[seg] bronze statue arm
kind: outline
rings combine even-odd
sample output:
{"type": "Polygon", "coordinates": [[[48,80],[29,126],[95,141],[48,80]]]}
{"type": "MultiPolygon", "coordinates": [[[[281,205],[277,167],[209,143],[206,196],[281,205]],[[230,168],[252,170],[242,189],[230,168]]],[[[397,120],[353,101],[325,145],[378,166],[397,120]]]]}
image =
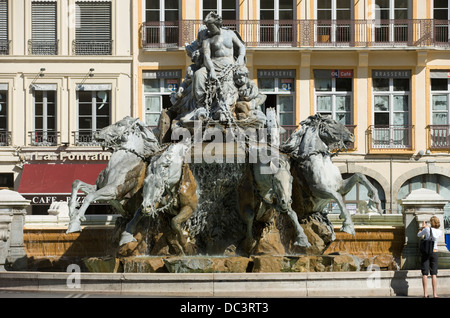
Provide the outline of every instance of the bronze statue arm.
{"type": "Polygon", "coordinates": [[[210,44],[208,40],[204,40],[203,43],[202,48],[203,46],[204,60],[204,64],[207,69],[208,69],[209,73],[209,78],[213,80],[217,80],[217,76],[215,71],[214,68],[213,63],[211,59],[211,53],[210,44]]]}
{"type": "Polygon", "coordinates": [[[245,61],[246,49],[244,45],[241,40],[237,37],[235,33],[233,31],[232,40],[234,45],[238,47],[239,51],[239,55],[236,62],[239,66],[243,66],[245,65],[245,61]]]}

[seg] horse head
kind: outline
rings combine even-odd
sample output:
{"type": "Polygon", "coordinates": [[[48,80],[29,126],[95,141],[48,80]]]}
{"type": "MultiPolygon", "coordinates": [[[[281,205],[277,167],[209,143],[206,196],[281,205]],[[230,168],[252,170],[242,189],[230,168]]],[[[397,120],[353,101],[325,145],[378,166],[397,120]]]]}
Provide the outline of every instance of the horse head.
{"type": "Polygon", "coordinates": [[[348,130],[346,126],[339,122],[327,116],[323,116],[317,113],[316,117],[318,122],[319,135],[321,139],[330,149],[330,150],[337,149],[338,151],[347,149],[348,144],[354,142],[354,135],[348,130]]]}
{"type": "Polygon", "coordinates": [[[291,134],[290,138],[280,147],[281,151],[292,154],[299,157],[306,156],[317,153],[327,153],[331,150],[336,149],[341,150],[347,148],[347,144],[354,141],[354,136],[344,125],[329,117],[316,114],[300,122],[301,128],[291,134]]]}
{"type": "Polygon", "coordinates": [[[114,150],[119,148],[123,148],[137,152],[144,157],[150,156],[160,150],[159,144],[157,139],[154,135],[139,118],[133,118],[128,116],[114,124],[110,125],[95,133],[94,138],[103,145],[104,148],[109,148],[114,150]]]}

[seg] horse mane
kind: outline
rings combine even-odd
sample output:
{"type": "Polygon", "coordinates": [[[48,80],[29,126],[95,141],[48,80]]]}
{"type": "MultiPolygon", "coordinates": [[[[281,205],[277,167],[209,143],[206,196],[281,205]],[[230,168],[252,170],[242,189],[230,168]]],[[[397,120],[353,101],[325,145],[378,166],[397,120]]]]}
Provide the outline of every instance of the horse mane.
{"type": "Polygon", "coordinates": [[[153,133],[141,120],[137,119],[136,124],[140,131],[141,136],[144,143],[144,150],[142,156],[146,157],[150,156],[160,151],[160,147],[159,142],[155,135],[153,133]]]}
{"type": "Polygon", "coordinates": [[[301,127],[293,133],[292,133],[290,137],[280,148],[283,152],[288,153],[296,157],[306,157],[314,154],[321,153],[327,153],[329,152],[328,148],[320,138],[318,134],[323,117],[319,114],[310,116],[300,123],[301,127]],[[306,134],[311,128],[317,133],[317,137],[320,141],[320,143],[315,143],[313,147],[304,145],[305,141],[306,134]]]}

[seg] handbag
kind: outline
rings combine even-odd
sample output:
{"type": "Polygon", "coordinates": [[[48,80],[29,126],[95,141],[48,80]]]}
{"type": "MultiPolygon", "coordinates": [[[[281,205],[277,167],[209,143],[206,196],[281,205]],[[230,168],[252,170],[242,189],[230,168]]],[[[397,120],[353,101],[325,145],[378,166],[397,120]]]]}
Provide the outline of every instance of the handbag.
{"type": "Polygon", "coordinates": [[[424,238],[420,243],[420,250],[422,254],[427,255],[431,255],[433,252],[434,246],[434,242],[432,239],[432,231],[430,226],[430,238],[426,240],[424,238]]]}

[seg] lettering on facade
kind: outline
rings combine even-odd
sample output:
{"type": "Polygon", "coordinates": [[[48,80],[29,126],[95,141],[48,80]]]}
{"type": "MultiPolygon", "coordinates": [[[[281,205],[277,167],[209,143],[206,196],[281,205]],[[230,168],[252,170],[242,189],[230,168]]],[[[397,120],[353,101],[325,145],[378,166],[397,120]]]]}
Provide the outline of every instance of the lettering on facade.
{"type": "Polygon", "coordinates": [[[257,74],[258,78],[277,78],[284,77],[295,78],[295,70],[258,70],[257,74]]]}
{"type": "Polygon", "coordinates": [[[152,79],[171,78],[181,78],[181,70],[159,70],[157,71],[144,71],[143,74],[143,78],[146,79],[152,79]]]}
{"type": "Polygon", "coordinates": [[[87,154],[83,153],[68,153],[64,152],[53,154],[44,154],[36,152],[36,153],[32,154],[29,160],[44,161],[109,161],[111,154],[109,153],[87,154]]]}
{"type": "MultiPolygon", "coordinates": [[[[69,203],[71,198],[71,194],[22,194],[24,198],[31,201],[31,204],[36,205],[51,205],[52,203],[59,202],[63,201],[69,203]]],[[[80,193],[77,197],[77,203],[81,205],[85,199],[85,195],[81,194],[80,193]]],[[[95,201],[90,204],[100,205],[105,203],[103,203],[99,202],[95,201]]]]}
{"type": "Polygon", "coordinates": [[[353,78],[353,70],[349,69],[339,70],[338,69],[332,70],[327,69],[325,70],[314,70],[314,77],[317,78],[353,78]]]}
{"type": "Polygon", "coordinates": [[[410,78],[411,76],[411,71],[409,70],[374,70],[372,74],[372,77],[375,78],[410,78]]]}

